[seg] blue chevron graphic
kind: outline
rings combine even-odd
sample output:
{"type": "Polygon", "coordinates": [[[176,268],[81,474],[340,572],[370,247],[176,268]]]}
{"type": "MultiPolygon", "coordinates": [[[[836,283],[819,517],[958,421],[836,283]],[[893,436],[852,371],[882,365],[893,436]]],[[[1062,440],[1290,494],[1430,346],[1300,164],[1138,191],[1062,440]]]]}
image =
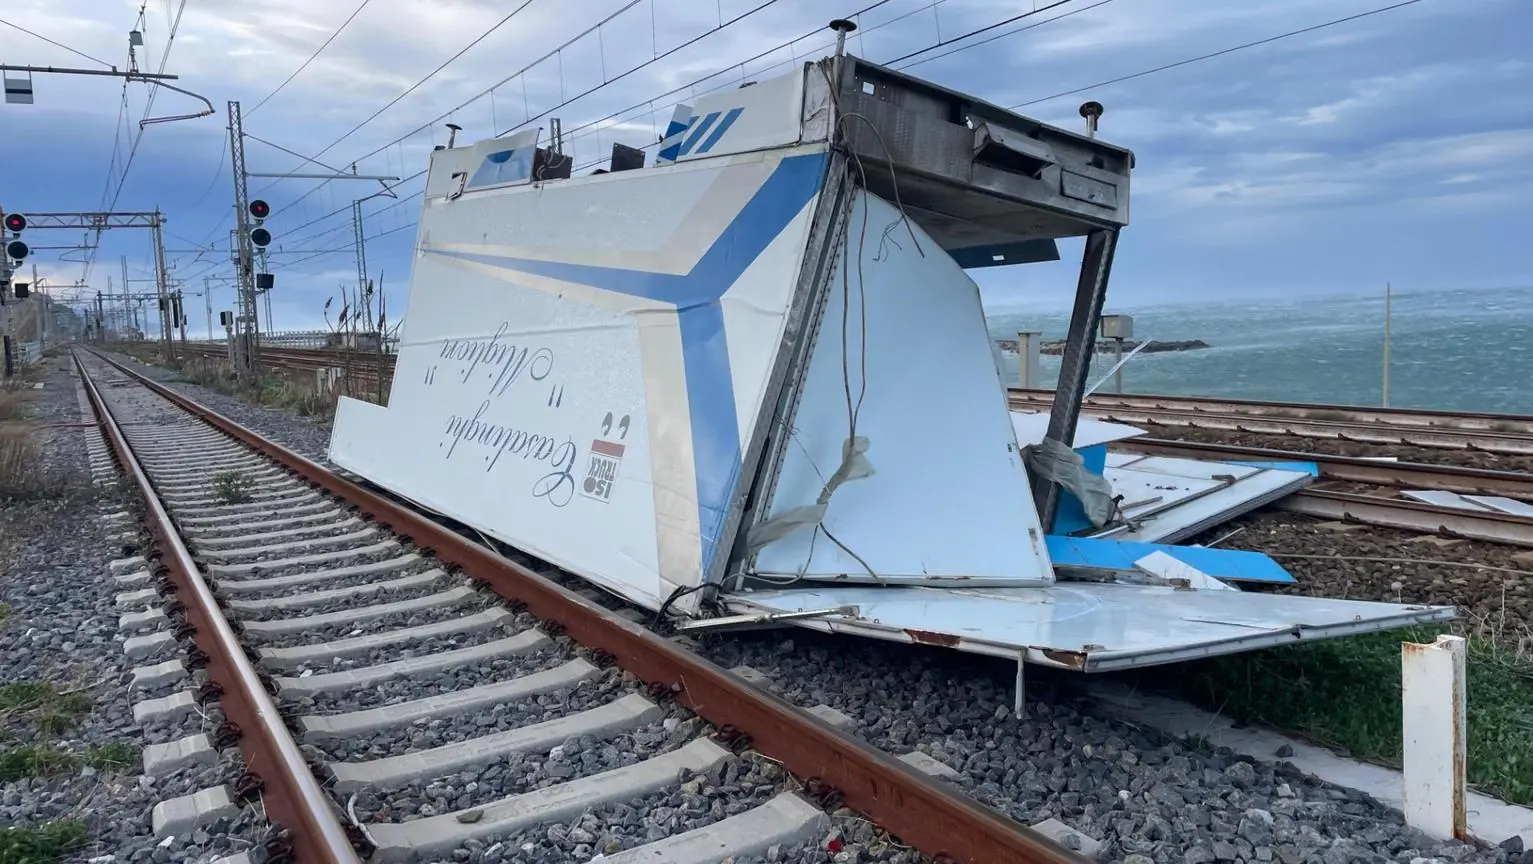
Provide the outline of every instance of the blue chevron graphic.
{"type": "Polygon", "coordinates": [[[434,253],[674,305],[678,313],[694,453],[703,567],[706,573],[717,552],[723,524],[739,480],[742,459],[725,324],[720,299],[821,188],[828,154],[817,153],[786,157],[688,273],[682,275],[455,251],[429,250],[434,253]]]}

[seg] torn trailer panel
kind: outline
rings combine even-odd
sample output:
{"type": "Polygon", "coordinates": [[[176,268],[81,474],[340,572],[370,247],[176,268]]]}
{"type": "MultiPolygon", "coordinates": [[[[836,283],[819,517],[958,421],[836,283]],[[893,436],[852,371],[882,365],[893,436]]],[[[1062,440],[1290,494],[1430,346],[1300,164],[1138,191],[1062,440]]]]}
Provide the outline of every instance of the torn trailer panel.
{"type": "MultiPolygon", "coordinates": [[[[1106,480],[1117,503],[1111,524],[1095,526],[1071,494],[1063,495],[1053,534],[1106,538],[1143,543],[1175,543],[1293,493],[1312,482],[1319,470],[1311,463],[1261,464],[1154,456],[1114,451],[1112,445],[1146,434],[1135,426],[1081,417],[1071,446],[1081,459],[1083,470],[1101,475],[1106,480]]],[[[1010,420],[1022,447],[1041,444],[1050,420],[1048,412],[1012,412],[1010,420]]]]}
{"type": "Polygon", "coordinates": [[[1161,586],[1060,582],[1046,587],[970,589],[831,587],[741,593],[728,598],[729,609],[740,614],[756,612],[791,613],[856,606],[856,614],[829,613],[792,622],[819,631],[938,646],[1082,672],[1102,672],[1191,660],[1313,640],[1405,627],[1455,617],[1453,607],[1406,605],[1216,590],[1185,590],[1161,586]]]}

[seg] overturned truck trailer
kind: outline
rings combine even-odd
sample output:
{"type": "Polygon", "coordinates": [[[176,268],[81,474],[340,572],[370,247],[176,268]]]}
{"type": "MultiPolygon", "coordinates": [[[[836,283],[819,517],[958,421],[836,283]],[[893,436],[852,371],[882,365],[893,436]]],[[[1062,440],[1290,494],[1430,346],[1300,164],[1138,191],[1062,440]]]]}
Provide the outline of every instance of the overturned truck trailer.
{"type": "Polygon", "coordinates": [[[1131,153],[846,55],[680,106],[653,165],[618,147],[610,169],[572,178],[568,158],[538,144],[538,130],[433,152],[397,365],[388,407],[342,399],[329,453],[334,463],[421,505],[550,562],[644,607],[697,619],[728,613],[880,638],[934,643],[1091,672],[1452,617],[1452,609],[1214,591],[1100,571],[1079,582],[1051,564],[1048,531],[1062,492],[1026,471],[975,284],[964,270],[1058,259],[1057,238],[1087,237],[1077,305],[1048,439],[1071,442],[1118,231],[1127,223],[1131,153]]]}

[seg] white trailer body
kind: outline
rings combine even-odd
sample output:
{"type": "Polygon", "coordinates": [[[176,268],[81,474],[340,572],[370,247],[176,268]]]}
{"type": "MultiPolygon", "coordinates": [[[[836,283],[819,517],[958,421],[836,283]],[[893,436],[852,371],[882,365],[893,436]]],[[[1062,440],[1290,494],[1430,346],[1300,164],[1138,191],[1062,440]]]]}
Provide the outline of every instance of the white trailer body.
{"type": "MultiPolygon", "coordinates": [[[[698,616],[716,608],[804,610],[785,585],[808,583],[823,601],[882,589],[902,621],[919,619],[936,594],[965,605],[1031,591],[1045,610],[1056,592],[1076,625],[1057,627],[1036,611],[992,634],[967,634],[953,644],[1027,653],[1112,651],[1112,658],[1176,655],[1165,625],[1142,641],[1132,619],[1169,603],[1161,589],[1137,584],[1085,596],[1056,583],[1043,525],[993,358],[977,287],[964,268],[1054,259],[1056,238],[1112,231],[1127,223],[1130,153],[848,57],[808,64],[781,78],[708,96],[678,110],[653,166],[570,178],[568,159],[538,147],[536,130],[433,153],[389,406],[342,399],[329,452],[333,462],[399,495],[644,606],[698,616]],[[1084,632],[1095,642],[1064,645],[1084,632]]],[[[1260,596],[1230,592],[1215,608],[1270,636],[1345,622],[1351,630],[1452,614],[1450,609],[1286,604],[1267,610],[1260,596]]],[[[1087,254],[1095,290],[1105,289],[1106,267],[1087,254]]],[[[994,615],[951,624],[942,615],[939,626],[989,627],[994,615]]],[[[1249,647],[1251,640],[1210,639],[1205,626],[1196,641],[1249,647]]]]}

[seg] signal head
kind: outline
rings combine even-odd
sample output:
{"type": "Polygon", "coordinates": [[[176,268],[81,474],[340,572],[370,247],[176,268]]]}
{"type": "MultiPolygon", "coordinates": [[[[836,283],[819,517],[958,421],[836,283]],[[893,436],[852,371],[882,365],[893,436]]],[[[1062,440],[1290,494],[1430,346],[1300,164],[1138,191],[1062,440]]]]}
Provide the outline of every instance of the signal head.
{"type": "Polygon", "coordinates": [[[270,231],[263,227],[257,227],[251,231],[250,236],[251,243],[258,248],[265,248],[272,242],[272,236],[270,231]]]}
{"type": "Polygon", "coordinates": [[[4,216],[4,225],[6,229],[14,233],[19,233],[27,227],[28,223],[24,215],[17,213],[11,213],[4,216]]]}
{"type": "Polygon", "coordinates": [[[250,215],[257,219],[265,219],[270,215],[271,209],[268,203],[261,199],[257,199],[250,202],[248,206],[250,215]]]}
{"type": "Polygon", "coordinates": [[[29,253],[29,248],[26,243],[20,240],[12,240],[4,246],[5,254],[12,259],[19,261],[26,258],[29,253]]]}

